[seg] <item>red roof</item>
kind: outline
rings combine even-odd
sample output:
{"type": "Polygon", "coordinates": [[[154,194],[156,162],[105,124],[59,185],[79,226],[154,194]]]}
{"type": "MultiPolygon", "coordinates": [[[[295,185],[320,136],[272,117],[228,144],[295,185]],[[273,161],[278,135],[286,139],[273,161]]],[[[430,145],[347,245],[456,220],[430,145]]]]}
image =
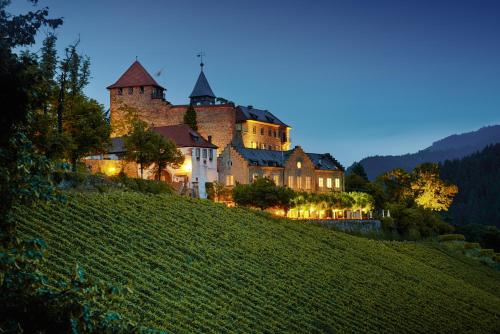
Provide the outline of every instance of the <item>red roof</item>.
{"type": "Polygon", "coordinates": [[[185,124],[178,124],[180,125],[164,126],[158,127],[154,127],[152,130],[173,141],[174,141],[177,147],[196,147],[211,148],[215,149],[218,147],[213,144],[209,142],[205,139],[198,133],[185,124]]]}
{"type": "Polygon", "coordinates": [[[162,88],[146,70],[140,63],[136,60],[125,72],[115,83],[107,87],[107,89],[116,88],[132,87],[143,86],[154,86],[162,88]]]}

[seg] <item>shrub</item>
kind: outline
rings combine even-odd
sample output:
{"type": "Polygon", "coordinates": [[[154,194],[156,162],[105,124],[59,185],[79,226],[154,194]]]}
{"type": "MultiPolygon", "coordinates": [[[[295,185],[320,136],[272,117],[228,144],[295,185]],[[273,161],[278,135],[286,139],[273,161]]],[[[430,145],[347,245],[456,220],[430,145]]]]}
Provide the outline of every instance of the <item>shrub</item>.
{"type": "Polygon", "coordinates": [[[121,184],[130,190],[136,191],[144,193],[160,194],[165,193],[169,194],[174,193],[172,189],[167,183],[159,181],[153,180],[148,180],[136,178],[130,178],[122,173],[117,176],[112,177],[111,180],[120,184],[121,184]]]}
{"type": "Polygon", "coordinates": [[[475,243],[467,242],[464,244],[464,249],[468,250],[469,249],[480,249],[480,247],[479,243],[475,243]]]}
{"type": "Polygon", "coordinates": [[[446,235],[441,235],[438,237],[438,241],[442,242],[453,241],[465,241],[465,237],[463,235],[459,234],[444,234],[446,235]]]}
{"type": "Polygon", "coordinates": [[[479,255],[482,256],[491,257],[495,256],[494,250],[492,249],[481,249],[479,255]]]}
{"type": "Polygon", "coordinates": [[[386,217],[382,219],[381,220],[381,226],[383,230],[383,231],[390,232],[394,231],[395,230],[395,226],[394,219],[391,217],[386,217]]]}

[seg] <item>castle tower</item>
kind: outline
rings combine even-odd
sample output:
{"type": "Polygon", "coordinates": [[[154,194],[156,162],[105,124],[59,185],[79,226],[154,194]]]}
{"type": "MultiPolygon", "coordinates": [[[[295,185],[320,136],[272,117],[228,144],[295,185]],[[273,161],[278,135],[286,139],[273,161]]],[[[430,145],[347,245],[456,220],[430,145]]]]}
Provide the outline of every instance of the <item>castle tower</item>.
{"type": "Polygon", "coordinates": [[[113,130],[112,136],[121,136],[127,132],[126,114],[133,110],[140,112],[143,117],[145,114],[154,112],[167,104],[164,97],[166,89],[157,83],[153,77],[149,74],[139,61],[136,60],[115,83],[107,87],[110,93],[110,117],[113,130]]]}
{"type": "Polygon", "coordinates": [[[200,64],[201,69],[200,73],[193,90],[189,97],[191,105],[214,105],[216,97],[213,92],[203,71],[204,64],[202,61],[200,64]]]}

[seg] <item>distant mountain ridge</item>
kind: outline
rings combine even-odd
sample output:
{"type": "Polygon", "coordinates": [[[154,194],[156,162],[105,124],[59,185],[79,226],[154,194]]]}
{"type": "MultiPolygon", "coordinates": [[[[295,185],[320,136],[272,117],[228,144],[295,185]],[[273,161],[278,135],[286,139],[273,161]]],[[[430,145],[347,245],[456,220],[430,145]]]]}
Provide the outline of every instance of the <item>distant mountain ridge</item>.
{"type": "Polygon", "coordinates": [[[478,130],[461,134],[455,134],[434,142],[431,146],[415,153],[400,155],[375,156],[364,158],[360,162],[364,167],[369,179],[374,179],[379,175],[389,170],[400,167],[406,170],[411,170],[419,164],[427,162],[442,162],[446,160],[459,159],[483,149],[490,144],[500,143],[500,125],[482,127],[478,130]]]}

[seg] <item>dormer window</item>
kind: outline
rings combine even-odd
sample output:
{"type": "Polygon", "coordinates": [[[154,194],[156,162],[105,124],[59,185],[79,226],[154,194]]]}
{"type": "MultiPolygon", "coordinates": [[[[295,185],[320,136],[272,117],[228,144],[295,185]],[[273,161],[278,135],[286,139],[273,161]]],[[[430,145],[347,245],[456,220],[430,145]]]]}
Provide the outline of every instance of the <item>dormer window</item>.
{"type": "Polygon", "coordinates": [[[129,87],[128,90],[128,94],[131,95],[133,94],[133,87],[129,87]]]}

